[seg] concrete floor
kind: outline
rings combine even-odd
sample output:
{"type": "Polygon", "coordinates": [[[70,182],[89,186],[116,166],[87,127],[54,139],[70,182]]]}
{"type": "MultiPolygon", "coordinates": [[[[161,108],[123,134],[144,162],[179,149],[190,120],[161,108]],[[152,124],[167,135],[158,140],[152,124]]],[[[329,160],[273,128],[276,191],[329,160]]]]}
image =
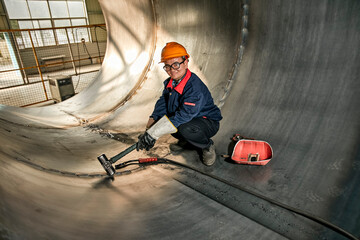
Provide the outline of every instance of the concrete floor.
{"type": "Polygon", "coordinates": [[[21,108],[0,106],[0,179],[0,235],[2,239],[346,239],[345,237],[322,225],[276,206],[258,197],[193,171],[176,166],[156,165],[145,167],[131,166],[120,171],[114,181],[107,179],[96,158],[104,152],[109,158],[136,142],[137,136],[142,132],[162,89],[162,82],[167,77],[159,62],[161,50],[165,43],[174,40],[183,44],[190,54],[190,69],[201,77],[213,94],[215,102],[222,107],[221,129],[214,139],[219,157],[214,167],[202,166],[195,151],[187,150],[176,155],[169,153],[168,144],[176,141],[170,136],[162,137],[149,152],[131,152],[124,160],[150,156],[165,157],[189,165],[270,198],[319,217],[340,227],[356,237],[360,238],[360,154],[359,150],[360,104],[360,27],[360,1],[290,1],[280,0],[264,1],[252,0],[245,7],[241,1],[180,0],[175,2],[135,0],[128,1],[100,0],[108,29],[108,44],[104,62],[96,80],[75,97],[59,104],[38,108],[21,108]],[[260,167],[233,164],[219,155],[228,153],[231,136],[236,133],[269,142],[274,150],[274,157],[268,165],[260,167]]]}

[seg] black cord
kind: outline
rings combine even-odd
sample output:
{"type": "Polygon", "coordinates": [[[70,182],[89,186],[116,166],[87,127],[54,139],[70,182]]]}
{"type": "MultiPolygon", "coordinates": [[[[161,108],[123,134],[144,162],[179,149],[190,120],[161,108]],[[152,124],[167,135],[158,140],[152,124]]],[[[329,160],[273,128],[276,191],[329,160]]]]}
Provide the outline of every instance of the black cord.
{"type": "Polygon", "coordinates": [[[118,169],[123,168],[130,165],[139,165],[139,161],[137,160],[132,160],[128,161],[115,165],[115,169],[118,169]]]}
{"type": "MultiPolygon", "coordinates": [[[[99,26],[95,26],[94,31],[96,42],[97,43],[98,55],[100,63],[102,63],[101,55],[100,51],[99,44],[97,36],[97,27],[99,26]]],[[[102,29],[106,31],[107,30],[100,27],[102,29]]]]}
{"type": "Polygon", "coordinates": [[[86,50],[87,55],[88,53],[88,57],[91,61],[92,58],[87,48],[85,43],[85,39],[83,38],[81,39],[83,46],[84,53],[86,50]]]}
{"type": "MultiPolygon", "coordinates": [[[[308,212],[292,207],[270,198],[255,192],[244,187],[233,183],[218,177],[209,173],[204,172],[198,169],[192,167],[188,165],[174,161],[170,159],[164,158],[158,158],[157,162],[141,163],[141,165],[150,164],[159,164],[163,163],[170,164],[178,166],[189,169],[193,171],[221,182],[237,189],[245,192],[262,199],[282,208],[302,216],[320,224],[331,229],[340,234],[350,239],[355,240],[360,240],[350,233],[339,227],[331,223],[308,212]]],[[[116,170],[119,165],[121,165],[120,169],[129,165],[135,165],[140,163],[134,163],[140,161],[136,160],[131,160],[126,162],[116,165],[116,170]]]]}
{"type": "Polygon", "coordinates": [[[310,213],[287,205],[275,200],[265,196],[257,193],[254,191],[250,190],[238,185],[232,183],[228,181],[211,174],[203,172],[203,171],[196,169],[188,165],[184,164],[168,159],[163,159],[168,163],[186,168],[202,174],[209,177],[217,180],[223,183],[250,194],[267,201],[273,204],[283,208],[297,214],[307,218],[325,226],[346,237],[350,239],[356,240],[360,240],[358,238],[341,228],[329,222],[310,213]]]}
{"type": "MultiPolygon", "coordinates": [[[[79,67],[78,71],[79,69],[79,74],[76,75],[78,75],[78,79],[77,83],[75,87],[75,91],[76,90],[79,84],[80,80],[81,72],[80,74],[81,67],[80,52],[79,47],[79,43],[78,41],[76,45],[77,45],[78,56],[79,62],[79,67]]],[[[78,34],[77,30],[79,29],[76,29],[76,40],[78,40],[78,34]]],[[[76,64],[75,67],[76,69],[76,64]]]]}

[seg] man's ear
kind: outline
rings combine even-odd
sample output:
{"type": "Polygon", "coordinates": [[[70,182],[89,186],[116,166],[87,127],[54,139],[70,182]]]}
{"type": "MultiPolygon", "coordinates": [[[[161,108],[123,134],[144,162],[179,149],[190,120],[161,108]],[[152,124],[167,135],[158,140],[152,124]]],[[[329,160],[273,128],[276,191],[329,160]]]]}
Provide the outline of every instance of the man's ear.
{"type": "Polygon", "coordinates": [[[184,63],[185,63],[185,64],[186,69],[188,67],[189,59],[186,59],[184,63]]]}

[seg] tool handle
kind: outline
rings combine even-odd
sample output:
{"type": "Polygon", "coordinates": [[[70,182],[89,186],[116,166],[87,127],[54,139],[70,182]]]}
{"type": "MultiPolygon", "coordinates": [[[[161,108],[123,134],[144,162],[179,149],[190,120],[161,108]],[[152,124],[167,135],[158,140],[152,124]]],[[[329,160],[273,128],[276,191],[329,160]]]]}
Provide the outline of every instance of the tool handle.
{"type": "Polygon", "coordinates": [[[116,155],[109,159],[111,160],[108,160],[112,163],[114,163],[129,153],[136,149],[136,145],[137,145],[136,143],[134,144],[128,148],[116,155]]]}
{"type": "Polygon", "coordinates": [[[154,162],[158,161],[158,158],[141,158],[138,160],[140,164],[145,163],[154,162]]]}

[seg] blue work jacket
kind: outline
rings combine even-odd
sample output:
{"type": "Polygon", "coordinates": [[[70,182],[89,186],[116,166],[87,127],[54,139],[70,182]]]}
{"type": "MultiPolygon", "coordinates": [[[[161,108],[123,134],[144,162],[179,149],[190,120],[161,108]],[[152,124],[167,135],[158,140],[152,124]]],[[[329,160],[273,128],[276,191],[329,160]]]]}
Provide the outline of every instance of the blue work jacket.
{"type": "Polygon", "coordinates": [[[173,87],[173,79],[169,78],[164,81],[164,89],[162,95],[156,103],[151,117],[156,121],[165,115],[167,115],[176,128],[177,127],[192,120],[193,118],[204,117],[216,121],[220,121],[222,118],[220,110],[214,103],[213,99],[210,92],[205,84],[200,79],[197,75],[188,70],[185,76],[176,87],[173,87]]]}

